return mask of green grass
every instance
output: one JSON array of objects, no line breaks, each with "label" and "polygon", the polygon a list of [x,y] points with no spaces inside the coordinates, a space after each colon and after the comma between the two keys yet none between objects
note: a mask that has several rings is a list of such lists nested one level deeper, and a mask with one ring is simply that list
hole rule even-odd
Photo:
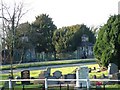
[{"label": "green grass", "polygon": [[[34,90],[32,89],[39,90],[43,90],[42,87],[45,87],[41,84],[36,84],[38,85],[31,84],[33,85],[24,85],[24,88],[28,90]],[[59,87],[55,86],[54,87],[52,86],[48,86],[48,90],[60,90],[60,87],[58,86]],[[13,88],[16,90],[23,90],[22,87],[23,89],[23,85],[17,85]],[[61,87],[61,90],[67,90],[67,86],[63,86],[65,87]],[[74,90],[74,87],[71,87],[70,85],[69,90]]]},{"label": "green grass", "polygon": [[[68,67],[56,68],[52,68],[51,70],[51,74],[52,76],[54,71],[55,72],[57,70],[61,71],[63,75],[71,73],[75,73],[73,71],[77,68],[79,67],[77,66],[73,66],[75,67]],[[89,78],[91,78],[94,76],[92,75],[96,75],[99,79],[103,73],[106,75],[108,75],[107,71],[98,72],[92,71],[94,72],[89,73]],[[41,72],[43,70],[32,70],[34,71],[30,71],[31,78],[32,77],[38,78],[38,76]],[[107,89],[105,90],[110,90],[110,88],[117,88],[115,89],[120,88],[120,85],[116,84],[114,85],[106,85],[106,87]],[[38,84],[34,84],[32,85],[26,85],[25,88],[39,88],[42,86]],[[96,67],[97,69],[98,65],[99,64],[93,64],[91,65],[87,65],[89,69],[90,68]],[[8,75],[9,74],[4,74],[0,75],[0,77],[3,77],[1,78],[5,80],[6,78],[7,80]],[[19,84],[21,84],[21,82],[17,82],[18,85],[14,87],[16,88],[18,88],[20,89],[19,90],[22,90],[20,88],[23,88],[21,87],[23,86]],[[18,73],[14,73],[14,77],[17,76],[21,76],[21,74],[19,71]],[[0,84],[2,87],[3,84],[4,83]]]},{"label": "green grass", "polygon": [[108,89],[113,88],[114,89],[118,89],[119,88],[120,90],[120,85],[119,84],[115,84],[113,85],[106,85],[105,87]]},{"label": "green grass", "polygon": [[[41,88],[43,86],[39,84],[34,85],[36,84],[32,84],[30,85],[25,85],[24,84],[24,88]],[[17,84],[19,85],[17,85],[13,88],[22,88],[23,86],[23,85]]]},{"label": "green grass", "polygon": [[[23,68],[36,67],[46,66],[53,65],[58,65],[67,64],[71,64],[84,63],[95,62],[95,59],[85,59],[87,60],[79,59],[75,60],[77,59],[73,60],[66,60],[62,61],[64,60],[58,61],[53,61],[39,62],[28,63],[20,64],[14,64],[12,65],[13,69],[19,68]],[[1,70],[9,70],[11,66],[9,65],[3,65],[1,68]]]},{"label": "green grass", "polygon": [[[75,69],[79,67],[77,66],[71,66],[73,67],[68,67],[56,68],[52,68],[51,70],[51,74],[52,76],[54,72],[58,70],[62,72],[62,75],[74,73]],[[92,75],[96,75],[99,79],[100,77],[103,73],[106,75],[108,75],[107,71],[99,72],[94,72],[94,71],[88,75],[90,76],[88,77],[92,78],[94,76]],[[33,77],[38,78],[38,76],[41,72],[42,71],[44,70],[32,70],[34,71],[30,71],[30,77]],[[97,69],[98,65],[99,64],[94,64],[90,65],[85,65],[89,67],[87,68],[91,68],[96,67]],[[18,73],[14,73],[14,76],[20,76],[20,72]]]},{"label": "green grass", "polygon": [[[51,74],[52,76],[54,72],[58,70],[62,72],[62,75],[73,73],[74,73],[75,69],[79,67],[78,66],[74,66],[72,67],[68,67],[56,68],[52,68],[51,70]],[[41,72],[42,71],[44,70],[33,70],[31,71],[30,72],[30,77],[33,77],[38,78],[38,76]],[[109,74],[106,72],[108,71],[96,72],[93,71],[93,72],[89,74],[89,75],[91,79],[93,75],[97,75],[97,77],[100,77],[104,72],[105,75]],[[96,67],[97,69],[98,65],[99,64],[94,64],[90,65],[85,65],[89,67],[87,68],[91,68]],[[0,78],[1,76],[3,80],[4,79],[10,74],[2,74],[4,75],[0,75]],[[14,73],[14,77],[17,76],[21,76],[21,72],[16,72],[18,73]]]}]

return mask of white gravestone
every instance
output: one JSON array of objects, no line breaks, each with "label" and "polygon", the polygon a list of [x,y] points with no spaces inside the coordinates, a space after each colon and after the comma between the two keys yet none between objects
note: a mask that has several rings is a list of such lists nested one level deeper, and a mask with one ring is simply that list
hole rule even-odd
[{"label": "white gravestone", "polygon": [[[82,87],[87,87],[90,86],[90,84],[88,80],[88,84],[87,83],[86,81],[80,81],[78,79],[89,79],[89,70],[87,66],[81,66],[77,69],[77,71],[76,71],[76,87],[81,87],[82,84]],[[87,86],[87,85],[89,85]]]}]

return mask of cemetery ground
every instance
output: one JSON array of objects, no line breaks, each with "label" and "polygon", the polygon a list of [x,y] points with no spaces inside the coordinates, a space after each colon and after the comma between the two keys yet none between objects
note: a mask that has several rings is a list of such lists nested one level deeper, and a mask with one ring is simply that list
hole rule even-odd
[{"label": "cemetery ground", "polygon": [[[77,66],[73,66],[75,67],[70,66],[72,67],[68,67],[56,68],[52,68],[51,71],[50,75],[53,75],[54,72],[59,70],[60,71],[62,72],[62,76],[63,75],[74,73],[75,69],[79,67]],[[93,77],[95,74],[97,78],[101,78],[103,74],[107,76],[108,74],[107,70],[100,72],[96,70],[95,72],[94,70],[90,73],[89,74],[89,78],[93,78]],[[38,89],[43,87],[43,85],[36,82],[36,81],[32,81],[30,85],[25,85],[24,88],[35,88],[37,90],[37,87]],[[30,77],[38,78],[39,74],[41,74],[43,70],[32,70],[34,71],[30,71]],[[104,87],[108,88],[104,90],[110,90],[108,89],[113,88],[111,90],[114,88],[120,88],[120,85],[118,84],[115,84],[111,85],[107,85]],[[14,85],[15,90],[18,89],[18,90],[22,90],[23,86],[21,83],[22,82],[16,82],[16,85]],[[88,68],[94,69],[94,67],[98,68],[98,64],[93,64],[89,65],[85,65],[89,67]],[[0,77],[2,77],[3,80],[7,79],[9,75],[10,74],[1,74]],[[19,76],[21,76],[21,72],[16,72],[18,73],[14,73],[14,77]],[[58,87],[52,87],[52,89],[50,90],[60,90],[60,88]],[[73,90],[73,87],[69,87],[69,90]],[[4,85],[4,81],[3,83],[0,83],[1,86]],[[63,89],[66,90],[66,87],[62,87],[62,89],[63,90]],[[54,88],[56,89],[53,89]]]},{"label": "cemetery ground", "polygon": [[[58,60],[54,61],[48,61],[36,62],[28,63],[14,64],[12,65],[13,67],[13,69],[23,68],[36,67],[47,66],[54,65],[58,65],[71,64],[85,63],[95,62],[95,59],[83,59],[85,60],[81,59],[74,59],[70,60],[64,60],[56,61]],[[2,65],[1,70],[10,70],[11,65],[6,65]]]}]

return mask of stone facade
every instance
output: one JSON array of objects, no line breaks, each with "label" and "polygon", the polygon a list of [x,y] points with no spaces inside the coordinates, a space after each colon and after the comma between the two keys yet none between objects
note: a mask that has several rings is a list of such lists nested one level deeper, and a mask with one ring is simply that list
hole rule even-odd
[{"label": "stone facade", "polygon": [[89,58],[93,57],[93,44],[89,42],[89,40],[88,36],[84,34],[81,38],[81,42],[79,47],[77,49],[77,56],[78,60],[80,58]]}]

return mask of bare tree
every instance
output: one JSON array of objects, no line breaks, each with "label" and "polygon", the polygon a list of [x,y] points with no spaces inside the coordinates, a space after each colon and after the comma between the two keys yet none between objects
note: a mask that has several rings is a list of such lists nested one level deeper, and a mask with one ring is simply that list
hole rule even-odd
[{"label": "bare tree", "polygon": [[[4,41],[4,49],[6,45],[7,47],[10,51],[9,55],[10,54],[11,71],[11,77],[13,77],[13,65],[12,67],[14,54],[13,50],[14,52],[15,38],[15,33],[16,29],[18,26],[21,19],[28,11],[27,9],[24,13],[23,10],[24,12],[24,4],[23,2],[19,2],[18,5],[15,1],[14,3],[12,7],[11,7],[6,4],[1,0],[1,7],[0,11],[1,9],[1,14],[0,18],[2,18],[2,24],[3,28],[2,26]],[[8,41],[5,37],[9,38],[9,39]]]}]

